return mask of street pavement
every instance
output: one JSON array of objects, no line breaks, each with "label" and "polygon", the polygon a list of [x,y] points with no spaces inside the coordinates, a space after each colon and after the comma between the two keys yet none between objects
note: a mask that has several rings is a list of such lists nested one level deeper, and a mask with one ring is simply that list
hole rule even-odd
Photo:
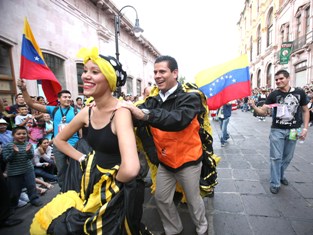
[{"label": "street pavement", "polygon": [[[313,155],[312,151],[313,135],[313,127],[309,127],[308,137],[303,144],[297,144],[295,155],[286,173],[286,178],[290,181],[288,186],[282,186],[278,194],[274,195],[269,190],[269,142],[268,138],[271,122],[271,117],[266,118],[265,122],[260,122],[249,112],[243,112],[237,110],[232,112],[229,127],[230,138],[226,147],[221,147],[219,140],[220,134],[219,126],[217,121],[211,120],[213,130],[214,150],[222,159],[218,166],[218,184],[215,189],[215,196],[211,198],[204,198],[207,218],[209,223],[208,234],[213,235],[289,235],[313,235]],[[162,234],[163,230],[159,216],[156,209],[154,198],[150,193],[150,189],[146,188],[143,219],[143,223],[156,235]],[[26,207],[18,209],[15,217],[24,219],[23,223],[15,227],[0,229],[0,235],[27,234],[34,214],[38,209],[28,204]],[[187,205],[176,201],[184,226],[183,235],[193,235],[197,233],[188,212]],[[47,203],[59,190],[56,184],[56,186],[41,198]]]}]

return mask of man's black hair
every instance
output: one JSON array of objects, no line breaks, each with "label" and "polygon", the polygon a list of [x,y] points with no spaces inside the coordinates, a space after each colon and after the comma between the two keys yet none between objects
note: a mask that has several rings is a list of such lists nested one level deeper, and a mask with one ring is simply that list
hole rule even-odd
[{"label": "man's black hair", "polygon": [[177,69],[178,69],[178,65],[176,60],[173,57],[165,55],[166,56],[160,56],[156,59],[154,64],[162,62],[164,62],[164,61],[168,63],[168,67],[170,70],[172,72]]},{"label": "man's black hair", "polygon": [[18,109],[24,107],[28,108],[27,107],[27,105],[25,104],[21,104],[23,105],[18,105],[17,107]]},{"label": "man's black hair", "polygon": [[37,96],[37,100],[38,102],[41,98],[44,99],[44,97],[42,96]]},{"label": "man's black hair", "polygon": [[277,71],[275,74],[275,76],[277,76],[281,74],[285,77],[288,78],[289,78],[290,75],[288,71],[287,73],[287,71],[282,69],[282,70]]},{"label": "man's black hair", "polygon": [[15,101],[18,97],[19,96],[23,96],[22,93],[19,93],[15,95]]},{"label": "man's black hair", "polygon": [[27,134],[27,130],[26,127],[22,126],[17,126],[13,128],[12,131],[12,135],[13,137],[15,133],[19,130],[25,130]]},{"label": "man's black hair", "polygon": [[59,99],[62,95],[63,94],[70,94],[71,96],[71,92],[67,90],[63,90],[58,93],[58,97]]}]

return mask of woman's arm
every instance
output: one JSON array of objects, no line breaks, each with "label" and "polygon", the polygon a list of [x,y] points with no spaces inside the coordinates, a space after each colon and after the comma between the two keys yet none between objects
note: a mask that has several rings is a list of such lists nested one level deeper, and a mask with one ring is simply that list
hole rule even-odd
[{"label": "woman's arm", "polygon": [[60,132],[58,134],[54,139],[53,143],[57,146],[58,149],[66,155],[74,159],[75,160],[79,160],[82,156],[84,154],[78,151],[72,146],[68,143],[67,144],[68,139],[80,129],[87,123],[88,117],[88,111],[89,107],[82,109],[66,127]]},{"label": "woman's arm", "polygon": [[38,149],[37,148],[34,152],[34,157],[32,161],[33,161],[33,165],[37,167],[41,167],[45,164],[44,163],[40,163],[40,157]]},{"label": "woman's arm", "polygon": [[41,156],[45,161],[50,162],[52,160],[51,155],[51,148],[49,145],[48,148],[47,147],[46,152],[44,152]]},{"label": "woman's arm", "polygon": [[121,155],[121,165],[116,177],[117,180],[124,183],[130,181],[138,175],[140,169],[140,165],[139,160],[133,126],[132,122],[131,113],[127,108],[121,108],[116,111],[115,116],[113,120],[113,132],[116,131],[116,135],[118,136],[119,148]]}]

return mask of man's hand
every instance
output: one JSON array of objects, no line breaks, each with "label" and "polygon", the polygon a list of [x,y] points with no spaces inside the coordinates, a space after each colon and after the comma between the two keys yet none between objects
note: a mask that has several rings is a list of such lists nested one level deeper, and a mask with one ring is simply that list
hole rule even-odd
[{"label": "man's hand", "polygon": [[18,147],[14,144],[13,145],[13,149],[15,153],[18,153],[19,151]]},{"label": "man's hand", "polygon": [[118,109],[119,107],[123,107],[129,109],[135,119],[139,120],[143,120],[145,116],[142,110],[138,108],[130,101],[122,101],[118,102],[118,103],[116,107]]},{"label": "man's hand", "polygon": [[26,152],[29,152],[31,150],[32,144],[28,143],[26,147]]},{"label": "man's hand", "polygon": [[17,85],[21,91],[25,91],[27,88],[26,89],[26,84],[24,80],[22,79],[18,79],[17,81]]},{"label": "man's hand", "polygon": [[307,136],[307,132],[308,132],[306,128],[303,128],[300,134],[299,139],[301,140],[305,140],[306,136]]}]

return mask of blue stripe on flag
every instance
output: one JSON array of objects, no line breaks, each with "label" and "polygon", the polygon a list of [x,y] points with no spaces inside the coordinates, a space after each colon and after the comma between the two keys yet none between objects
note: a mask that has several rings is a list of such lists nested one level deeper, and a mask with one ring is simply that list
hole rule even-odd
[{"label": "blue stripe on flag", "polygon": [[208,98],[214,96],[220,92],[227,87],[240,82],[245,82],[249,80],[249,67],[245,67],[245,68],[236,69],[226,73],[221,76],[217,78],[213,81],[199,88],[201,91],[205,93]]},{"label": "blue stripe on flag", "polygon": [[36,50],[31,42],[23,34],[22,49],[22,55],[27,59],[35,63],[45,65],[45,63]]}]

